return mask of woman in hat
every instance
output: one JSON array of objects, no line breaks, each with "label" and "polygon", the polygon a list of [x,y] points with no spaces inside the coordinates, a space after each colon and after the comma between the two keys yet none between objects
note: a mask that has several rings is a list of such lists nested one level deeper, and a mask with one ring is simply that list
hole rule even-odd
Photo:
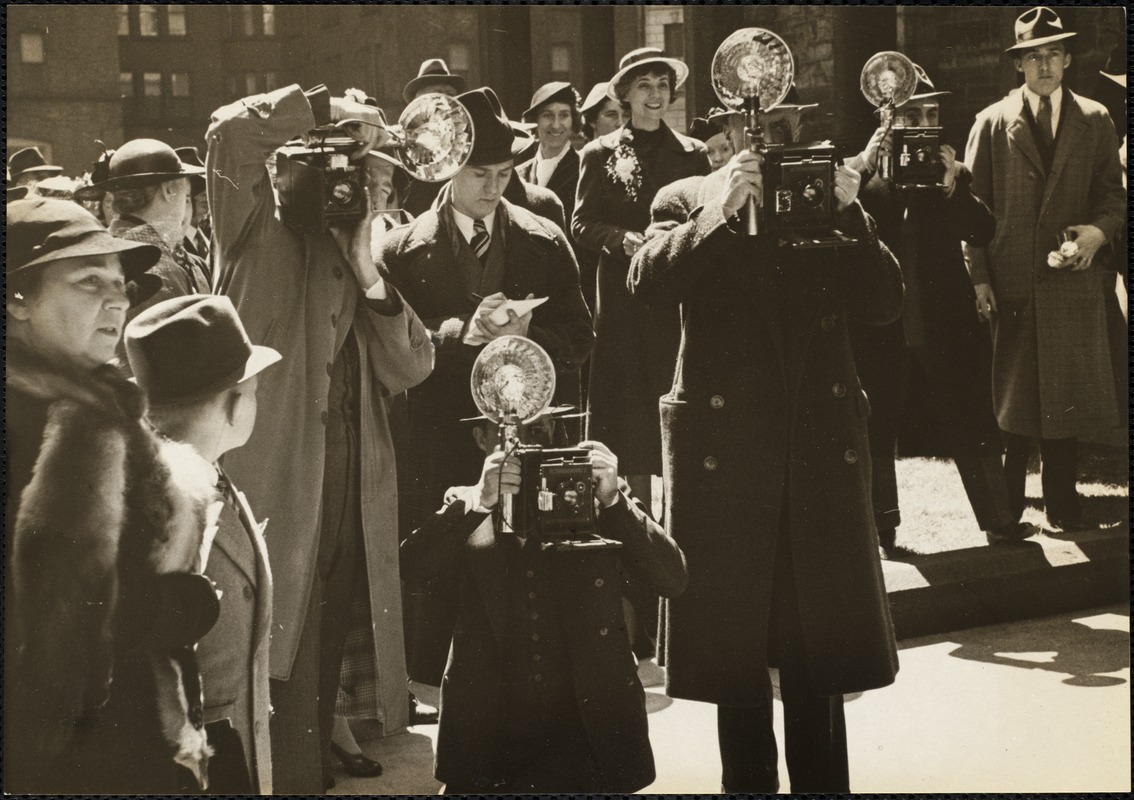
[{"label": "woman in hat", "polygon": [[33,197],[7,204],[6,434],[8,459],[5,652],[5,790],[37,793],[176,793],[203,788],[209,751],[201,719],[201,689],[192,646],[216,621],[217,599],[199,570],[204,523],[195,510],[211,483],[168,462],[145,420],[142,392],[109,363],[121,338],[130,301],[158,288],[145,272],[158,260],[158,248],[112,237],[91,214],[73,202]]},{"label": "woman in hat", "polygon": [[644,241],[643,232],[650,223],[650,204],[657,190],[677,180],[711,171],[703,143],[670,130],[663,119],[689,72],[686,65],[654,48],[642,48],[625,55],[607,90],[629,113],[629,122],[621,128],[588,144],[583,150],[577,202],[571,229],[577,244],[599,255],[595,325],[596,340],[590,370],[588,437],[603,440],[619,455],[635,495],[650,497],[649,475],[661,473],[658,398],[670,390],[680,334],[677,310],[651,311],[629,298],[626,283],[630,260]]},{"label": "woman in hat", "polygon": [[620,102],[608,94],[609,82],[601,82],[593,86],[580,108],[583,120],[582,132],[588,142],[614,131],[626,124],[628,117]]}]

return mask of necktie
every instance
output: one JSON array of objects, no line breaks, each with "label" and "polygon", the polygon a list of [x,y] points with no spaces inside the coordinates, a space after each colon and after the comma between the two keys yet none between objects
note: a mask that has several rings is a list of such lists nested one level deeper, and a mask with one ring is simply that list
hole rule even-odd
[{"label": "necktie", "polygon": [[474,220],[474,234],[470,242],[470,245],[477,257],[483,264],[490,245],[490,236],[482,218]]},{"label": "necktie", "polygon": [[1039,110],[1036,116],[1036,121],[1043,146],[1050,148],[1053,142],[1052,121],[1052,110],[1051,101],[1049,96],[1041,96]]}]

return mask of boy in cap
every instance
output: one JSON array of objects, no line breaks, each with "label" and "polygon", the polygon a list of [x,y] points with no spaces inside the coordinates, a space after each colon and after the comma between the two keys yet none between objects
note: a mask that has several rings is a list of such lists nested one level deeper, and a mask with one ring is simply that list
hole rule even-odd
[{"label": "boy in cap", "polygon": [[1006,443],[1005,471],[1013,514],[1022,513],[1026,505],[1025,481],[1032,440],[1041,442],[1043,498],[1049,525],[1067,531],[1084,526],[1076,485],[1078,436],[1116,427],[1118,415],[1101,285],[1118,231],[1125,223],[1127,208],[1114,126],[1104,107],[1061,86],[1072,57],[1066,46],[1075,33],[1065,30],[1057,13],[1043,6],[1024,11],[1015,22],[1015,44],[1008,49],[1025,84],[978,114],[966,147],[966,160],[972,172],[972,192],[989,206],[999,225],[987,245],[966,244],[978,314],[992,323],[992,403]]},{"label": "boy in cap", "polygon": [[251,344],[230,299],[222,296],[190,295],[166,300],[146,309],[125,328],[126,351],[137,382],[149,398],[151,422],[164,437],[184,445],[177,455],[216,471],[216,492],[208,506],[202,569],[216,587],[221,609],[216,625],[198,644],[197,652],[204,688],[204,717],[209,740],[216,752],[209,763],[209,791],[222,794],[272,794],[269,719],[268,648],[272,606],[272,582],[262,524],[257,522],[243,494],[237,490],[218,463],[223,454],[246,443],[255,423],[257,374],[282,358],[276,350]]}]

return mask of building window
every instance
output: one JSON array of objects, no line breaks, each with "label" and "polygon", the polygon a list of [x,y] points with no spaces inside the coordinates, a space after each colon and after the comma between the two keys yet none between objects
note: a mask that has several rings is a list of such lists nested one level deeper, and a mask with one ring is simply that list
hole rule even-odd
[{"label": "building window", "polygon": [[190,97],[190,78],[188,73],[172,73],[170,77],[170,92],[173,97],[178,98]]},{"label": "building window", "polygon": [[155,72],[145,72],[143,75],[143,96],[149,98],[160,98],[162,94],[162,78],[161,73]]},{"label": "building window", "polygon": [[117,36],[130,36],[130,7],[127,5],[119,5],[116,7],[117,13]]},{"label": "building window", "polygon": [[551,45],[550,54],[550,67],[552,80],[563,81],[570,79],[571,56],[571,51],[569,46],[564,44]]},{"label": "building window", "polygon": [[259,77],[257,73],[248,72],[244,74],[244,93],[246,96],[260,93],[259,82]]},{"label": "building window", "polygon": [[276,23],[275,10],[274,6],[267,5],[262,7],[262,21],[263,35],[268,36],[276,36]]},{"label": "building window", "polygon": [[119,84],[120,96],[127,98],[133,97],[135,92],[134,87],[134,76],[132,72],[126,71],[121,71],[119,77]]},{"label": "building window", "polygon": [[255,22],[255,16],[256,8],[250,5],[246,5],[241,8],[242,22],[241,30],[243,36],[250,37],[256,35]]},{"label": "building window", "polygon": [[264,74],[264,79],[265,91],[269,92],[279,88],[279,82],[278,73],[274,71],[269,71]]},{"label": "building window", "polygon": [[26,64],[43,64],[45,59],[44,50],[44,38],[42,33],[22,33],[20,36],[20,51],[21,61]]},{"label": "building window", "polygon": [[142,5],[138,6],[139,24],[139,31],[141,36],[150,37],[158,35],[157,11],[157,7]]},{"label": "building window", "polygon": [[187,33],[186,18],[186,7],[183,5],[170,5],[166,7],[167,23],[167,31],[170,36],[185,36]]},{"label": "building window", "polygon": [[684,42],[683,23],[672,23],[663,25],[664,45],[664,51],[666,56],[679,59],[684,58]]},{"label": "building window", "polygon": [[454,72],[464,73],[469,71],[470,67],[470,63],[469,48],[467,44],[462,42],[457,42],[449,45],[447,62],[450,69]]}]

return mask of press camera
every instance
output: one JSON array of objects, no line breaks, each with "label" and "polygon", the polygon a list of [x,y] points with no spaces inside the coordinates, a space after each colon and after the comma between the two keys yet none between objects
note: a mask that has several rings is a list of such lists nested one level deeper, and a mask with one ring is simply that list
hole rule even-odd
[{"label": "press camera", "polygon": [[561,551],[582,548],[619,548],[622,544],[598,536],[596,523],[590,452],[581,448],[546,448],[536,445],[516,445],[515,452],[521,462],[521,489],[512,504],[512,518],[505,520],[515,532],[535,538],[543,549]]},{"label": "press camera", "polygon": [[853,244],[856,240],[841,233],[836,226],[837,201],[834,194],[835,148],[828,144],[806,145],[769,145],[762,170],[764,178],[764,222],[770,235],[778,239],[781,245],[801,248],[826,247]]},{"label": "press camera", "polygon": [[944,167],[939,154],[941,127],[908,127],[893,129],[893,181],[895,185],[905,188],[941,186],[944,174]]},{"label": "press camera", "polygon": [[351,161],[349,156],[359,148],[359,142],[346,135],[328,135],[324,137],[309,137],[310,144],[289,145],[279,149],[275,155],[276,181],[281,218],[285,225],[299,231],[317,234],[326,233],[330,228],[352,225],[363,219],[366,213],[364,188],[366,175],[362,161]]}]

